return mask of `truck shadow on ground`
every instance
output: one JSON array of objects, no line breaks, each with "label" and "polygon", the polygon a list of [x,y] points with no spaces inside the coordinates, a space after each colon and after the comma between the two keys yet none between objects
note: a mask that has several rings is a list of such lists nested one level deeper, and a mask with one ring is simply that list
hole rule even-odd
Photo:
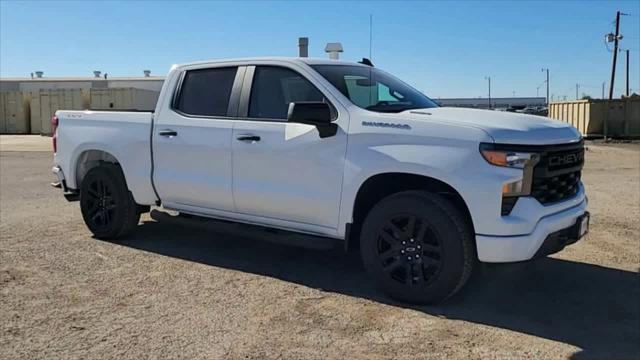
[{"label": "truck shadow on ground", "polygon": [[637,358],[640,352],[640,277],[638,273],[552,258],[548,258],[528,263],[507,265],[481,266],[465,289],[444,305],[436,306],[413,306],[393,301],[372,286],[362,266],[358,255],[346,254],[340,249],[315,250],[263,241],[261,237],[240,236],[229,232],[224,233],[198,228],[187,231],[183,227],[163,222],[147,221],[138,227],[132,236],[119,244],[159,254],[218,267],[258,274],[323,290],[367,299],[434,315],[502,328],[576,346],[583,350],[574,354],[573,358]]}]

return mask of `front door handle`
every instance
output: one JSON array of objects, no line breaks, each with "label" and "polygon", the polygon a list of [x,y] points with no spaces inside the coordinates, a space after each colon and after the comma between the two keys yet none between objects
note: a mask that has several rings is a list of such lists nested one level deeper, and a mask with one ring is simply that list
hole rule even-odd
[{"label": "front door handle", "polygon": [[255,135],[251,134],[241,134],[243,135],[239,135],[236,139],[240,141],[253,143],[261,140],[260,136]]},{"label": "front door handle", "polygon": [[160,136],[171,137],[177,136],[177,132],[173,130],[169,129],[165,129],[158,132],[158,133]]}]

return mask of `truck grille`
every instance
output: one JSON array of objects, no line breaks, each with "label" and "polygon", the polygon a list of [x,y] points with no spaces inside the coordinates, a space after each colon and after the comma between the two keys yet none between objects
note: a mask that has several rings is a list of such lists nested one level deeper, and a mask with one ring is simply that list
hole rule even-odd
[{"label": "truck grille", "polygon": [[575,171],[546,178],[534,178],[531,195],[537,199],[541,204],[549,204],[562,201],[575,195],[578,191],[578,186],[580,181],[581,171]]},{"label": "truck grille", "polygon": [[543,205],[547,205],[566,200],[574,196],[578,192],[580,181],[582,168],[584,164],[584,145],[582,141],[576,144],[546,146],[540,148],[540,160],[534,169],[531,194],[535,198]]}]

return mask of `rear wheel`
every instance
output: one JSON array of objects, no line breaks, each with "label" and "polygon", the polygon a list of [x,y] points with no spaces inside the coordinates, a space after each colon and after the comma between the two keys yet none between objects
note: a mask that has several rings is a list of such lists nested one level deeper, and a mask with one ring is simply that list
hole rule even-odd
[{"label": "rear wheel", "polygon": [[476,258],[473,245],[471,228],[459,210],[446,199],[438,195],[421,191],[408,191],[392,195],[384,199],[374,206],[367,216],[363,224],[360,243],[363,262],[368,272],[382,289],[391,296],[399,300],[414,303],[438,303],[453,295],[464,285],[471,273]]},{"label": "rear wheel", "polygon": [[87,173],[82,182],[80,192],[80,205],[84,221],[96,238],[111,240],[117,239],[126,235],[138,224],[140,216],[137,205],[127,187],[122,171],[116,164],[104,164],[93,168]]}]

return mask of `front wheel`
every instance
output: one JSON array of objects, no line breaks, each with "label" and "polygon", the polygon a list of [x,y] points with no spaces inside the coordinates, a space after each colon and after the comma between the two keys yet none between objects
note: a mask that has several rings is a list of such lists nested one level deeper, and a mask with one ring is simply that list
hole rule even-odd
[{"label": "front wheel", "polygon": [[378,286],[392,297],[399,300],[412,303],[438,303],[450,297],[463,286],[471,274],[475,260],[472,231],[462,214],[450,201],[438,195],[422,191],[407,191],[392,195],[382,200],[371,209],[363,224],[361,235],[361,254],[365,267]]},{"label": "front wheel", "polygon": [[80,206],[84,221],[96,238],[108,240],[114,240],[126,235],[138,224],[140,216],[137,205],[127,187],[122,171],[116,164],[103,164],[89,170],[82,182],[80,192]]}]

